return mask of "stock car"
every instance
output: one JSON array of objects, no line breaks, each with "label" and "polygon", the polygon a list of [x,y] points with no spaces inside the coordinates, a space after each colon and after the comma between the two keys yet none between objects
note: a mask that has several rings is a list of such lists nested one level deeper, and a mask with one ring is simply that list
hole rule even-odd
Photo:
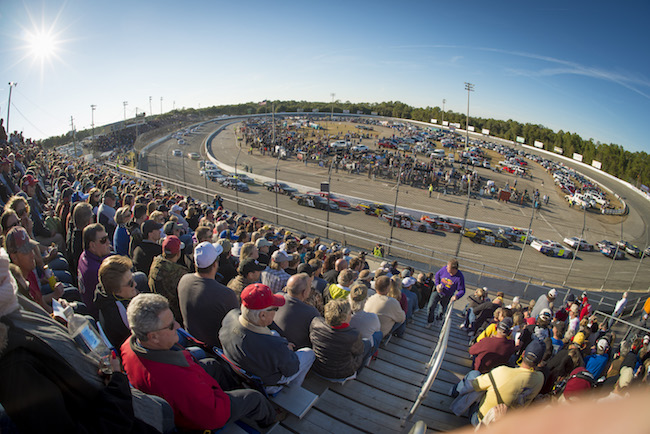
[{"label": "stock car", "polygon": [[241,181],[247,184],[255,184],[255,183],[254,179],[245,174],[240,174],[242,173],[236,175],[232,175]]},{"label": "stock car", "polygon": [[498,234],[512,242],[523,242],[527,240],[527,245],[537,238],[532,235],[532,229],[530,232],[526,229],[524,229],[513,227],[506,228],[499,228],[497,232]]},{"label": "stock car", "polygon": [[420,221],[428,223],[438,229],[443,231],[456,233],[460,233],[462,226],[454,222],[447,218],[435,215],[431,216],[423,215],[420,220]]},{"label": "stock car", "polygon": [[587,241],[578,237],[567,237],[563,239],[563,242],[569,246],[574,249],[586,251],[592,251],[595,249],[593,244],[588,243]]},{"label": "stock car", "polygon": [[[409,214],[402,212],[397,212],[395,215],[395,227],[407,229],[419,232],[430,233],[435,233],[435,227],[430,224],[426,222],[421,222],[416,220]],[[393,213],[384,213],[378,217],[391,225],[393,218]]]},{"label": "stock car", "polygon": [[328,194],[330,202],[333,202],[337,204],[340,209],[347,209],[351,208],[351,207],[350,203],[345,200],[338,197],[330,193],[324,192],[308,192],[307,194],[317,195],[318,196],[323,198],[327,201]]},{"label": "stock car", "polygon": [[574,254],[573,250],[565,247],[561,244],[553,241],[547,240],[536,240],[531,243],[531,247],[548,256],[556,257],[569,258],[573,258]]},{"label": "stock car", "polygon": [[602,254],[610,258],[614,258],[617,260],[625,259],[625,255],[624,251],[617,247],[613,242],[609,244],[605,244],[599,249]]},{"label": "stock car", "polygon": [[632,256],[637,258],[641,258],[643,254],[643,251],[636,246],[626,241],[621,240],[621,241],[616,242],[620,250],[623,250],[628,254]]},{"label": "stock car", "polygon": [[390,206],[378,203],[360,203],[354,208],[365,212],[365,214],[379,216],[384,213],[389,214],[393,214],[393,208]]},{"label": "stock car", "polygon": [[233,189],[239,191],[243,192],[247,192],[250,190],[248,185],[235,177],[226,177],[222,182],[222,186]]},{"label": "stock car", "polygon": [[472,228],[465,228],[461,229],[460,233],[464,236],[469,238],[473,242],[479,244],[483,244],[505,248],[509,248],[512,244],[507,239],[495,233],[491,229],[482,227],[476,227]]},{"label": "stock car", "polygon": [[293,196],[294,194],[298,193],[298,190],[292,187],[287,184],[282,182],[276,183],[269,181],[263,183],[263,185],[267,190],[272,191],[276,191],[279,193],[284,194],[289,196]]},{"label": "stock car", "polygon": [[[327,200],[315,194],[309,193],[304,194],[296,194],[292,196],[292,199],[295,199],[298,204],[304,206],[325,210],[327,210],[328,203]],[[330,211],[338,211],[339,209],[338,205],[330,200],[329,205]]]}]

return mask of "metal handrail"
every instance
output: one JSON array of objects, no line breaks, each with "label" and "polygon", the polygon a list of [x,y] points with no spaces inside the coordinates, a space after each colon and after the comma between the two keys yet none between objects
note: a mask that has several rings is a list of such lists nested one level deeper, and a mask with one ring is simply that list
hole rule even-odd
[{"label": "metal handrail", "polygon": [[615,316],[597,310],[592,315],[600,315],[611,320],[615,323],[621,323],[628,326],[628,329],[624,336],[621,339],[621,341],[626,340],[632,330],[634,329],[638,332],[640,332],[645,335],[650,335],[650,329],[634,324]]},{"label": "metal handrail", "polygon": [[451,328],[451,314],[453,310],[453,303],[449,303],[445,316],[444,322],[438,337],[438,341],[429,361],[425,366],[429,369],[429,373],[424,383],[416,400],[409,411],[408,415],[400,421],[403,427],[407,421],[411,419],[423,401],[427,396],[429,391],[433,384],[440,370],[446,351]]}]

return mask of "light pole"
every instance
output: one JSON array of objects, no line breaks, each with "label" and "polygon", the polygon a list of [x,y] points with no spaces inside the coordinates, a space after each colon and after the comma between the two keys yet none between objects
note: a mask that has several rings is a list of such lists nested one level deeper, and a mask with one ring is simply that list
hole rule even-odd
[{"label": "light pole", "polygon": [[94,146],[95,144],[94,123],[94,112],[96,108],[96,105],[92,104],[90,105],[91,109],[91,119],[92,137],[92,142]]},{"label": "light pole", "polygon": [[[241,146],[239,146],[238,152],[235,161],[235,178],[237,183],[239,180],[237,174],[237,169],[238,159],[240,155],[241,151]],[[235,187],[237,212],[239,213],[239,205],[238,190],[238,186],[236,185]],[[235,146],[239,145],[238,144],[236,128],[237,127],[233,127]]]},{"label": "light pole", "polygon": [[9,120],[10,116],[11,96],[13,87],[17,86],[18,82],[10,82],[8,83],[9,87],[8,105],[7,112],[7,116],[6,131],[8,135],[9,137],[10,135]]},{"label": "light pole", "polygon": [[162,116],[163,110],[163,98],[161,95],[160,100],[160,113]]},{"label": "light pole", "polygon": [[125,122],[127,118],[126,115],[126,106],[128,105],[128,101],[123,101],[124,117]]},{"label": "light pole", "polygon": [[581,232],[579,241],[574,253],[573,256],[569,269],[562,285],[564,286],[566,285],[573,266],[578,252],[580,249],[580,244],[583,240],[586,223],[586,212],[587,208],[585,205],[583,208],[583,224]]},{"label": "light pole", "polygon": [[[468,193],[466,207],[464,215],[463,224],[463,229],[460,231],[464,231],[466,229],[466,225],[468,214],[469,207],[470,203],[471,183],[471,176],[468,176],[467,183]],[[459,253],[463,237],[463,235],[461,232],[459,239],[454,257],[458,258]]]},{"label": "light pole", "polygon": [[468,83],[470,82],[465,82],[465,88],[468,92],[467,108],[466,129],[466,141],[465,145],[466,149],[467,149],[469,145],[468,140],[469,142],[469,112],[470,96],[470,92],[474,91],[474,84]]},{"label": "light pole", "polygon": [[399,166],[397,173],[396,191],[395,198],[394,207],[392,215],[391,222],[389,241],[389,245],[388,254],[390,254],[390,249],[392,245],[393,232],[395,225],[397,208],[399,191],[400,182],[401,180],[402,166]]},{"label": "light pole", "polygon": [[275,169],[275,182],[274,186],[275,196],[275,204],[276,224],[279,224],[279,216],[278,193],[279,189],[278,184],[278,167],[280,159],[280,151],[275,149],[275,128],[274,113],[275,111],[274,106],[274,102],[272,102],[272,149],[276,150],[277,155]]},{"label": "light pole", "polygon": [[[523,257],[524,251],[528,241],[529,236],[530,236],[532,224],[534,217],[535,212],[535,208],[533,205],[533,208],[527,232],[518,261],[512,278],[514,280],[518,271],[521,262]],[[566,279],[565,282],[566,284]]]},{"label": "light pole", "polygon": [[150,113],[150,116],[153,115],[152,108],[152,96],[149,96]]},{"label": "light pole", "polygon": [[445,107],[446,99],[443,99],[442,102],[442,119],[441,126],[445,125],[444,124],[444,116],[445,112],[444,107]]},{"label": "light pole", "polygon": [[333,121],[333,107],[335,100],[334,101],[335,95],[335,93],[331,93],[332,102],[331,109],[331,117],[330,119],[332,123]]}]

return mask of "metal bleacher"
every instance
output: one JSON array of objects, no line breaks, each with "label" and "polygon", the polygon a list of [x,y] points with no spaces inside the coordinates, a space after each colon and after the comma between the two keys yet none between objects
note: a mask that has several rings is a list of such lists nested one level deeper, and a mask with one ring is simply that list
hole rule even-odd
[{"label": "metal bleacher", "polygon": [[449,388],[470,370],[471,364],[467,350],[468,346],[468,335],[459,328],[463,313],[455,309],[451,314],[451,327],[447,347],[441,368],[428,394],[411,419],[406,421],[410,408],[416,400],[429,371],[427,366],[438,340],[441,325],[437,324],[430,329],[425,328],[426,315],[423,309],[415,314],[412,322],[408,324],[405,335],[401,338],[393,337],[388,344],[380,348],[377,358],[353,380],[342,385],[325,380],[314,374],[309,374],[302,386],[318,395],[319,399],[301,420],[291,414],[281,423],[273,428],[272,433],[397,433],[408,432],[418,419],[424,421],[429,432],[448,431],[469,425],[468,418],[455,416],[449,409],[452,400],[448,395]]}]

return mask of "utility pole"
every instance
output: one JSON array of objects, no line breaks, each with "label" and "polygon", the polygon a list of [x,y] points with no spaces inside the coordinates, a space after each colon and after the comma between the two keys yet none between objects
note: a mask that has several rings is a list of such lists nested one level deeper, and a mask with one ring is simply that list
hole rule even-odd
[{"label": "utility pole", "polygon": [[74,120],[72,115],[71,118],[71,129],[73,140],[74,152],[74,156],[77,157],[76,134],[75,136]]},{"label": "utility pole", "polygon": [[334,101],[335,95],[335,93],[331,93],[332,102],[331,109],[331,122],[333,122],[333,107],[335,100]]},{"label": "utility pole", "polygon": [[162,116],[163,110],[163,98],[161,95],[160,100],[160,113]]},{"label": "utility pole", "polygon": [[150,113],[150,116],[153,115],[152,106],[152,96],[149,96]]},{"label": "utility pole", "polygon": [[127,118],[126,115],[126,106],[128,105],[128,101],[123,101],[124,114],[124,118],[125,122]]},{"label": "utility pole", "polygon": [[465,88],[468,92],[467,108],[466,129],[466,141],[465,145],[466,149],[468,148],[469,144],[469,112],[470,96],[470,92],[474,92],[474,84],[468,83],[470,82],[465,82]]},{"label": "utility pole", "polygon": [[92,104],[91,105],[91,119],[92,137],[92,141],[93,145],[95,145],[95,141],[94,122],[94,112],[96,108],[96,105]]},{"label": "utility pole", "polygon": [[11,131],[9,127],[10,109],[11,103],[11,96],[13,87],[17,86],[18,82],[10,82],[8,83],[9,87],[8,106],[7,110],[7,114],[6,131],[9,138],[10,134],[10,130]]}]

